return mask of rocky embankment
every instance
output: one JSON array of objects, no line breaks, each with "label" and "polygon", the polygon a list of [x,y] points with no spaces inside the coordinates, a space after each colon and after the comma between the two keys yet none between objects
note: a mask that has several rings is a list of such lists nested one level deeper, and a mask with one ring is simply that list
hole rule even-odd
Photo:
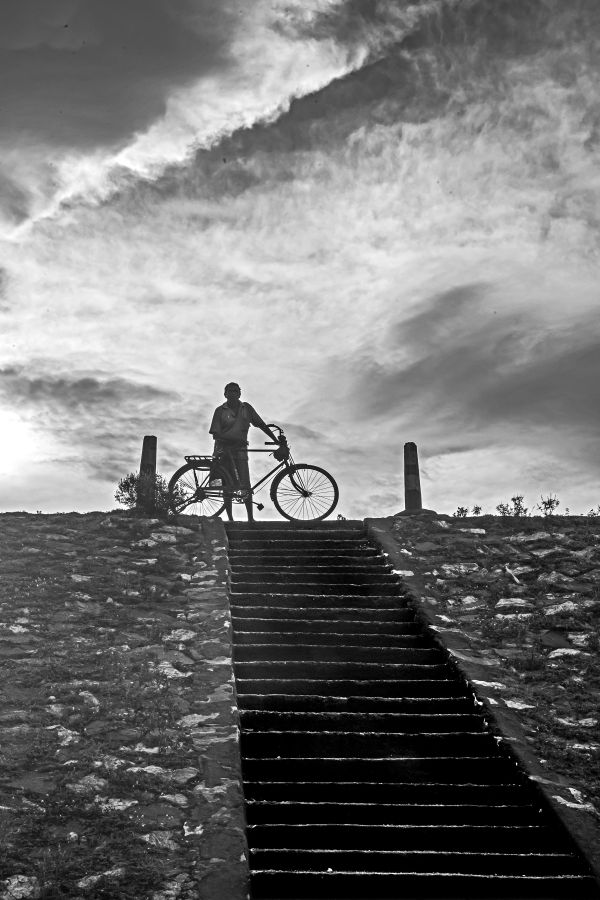
[{"label": "rocky embankment", "polygon": [[[221,524],[200,520],[187,529],[122,513],[39,515],[14,513],[0,517],[0,900],[64,898],[135,898],[139,900],[229,900],[244,897],[247,875],[226,585],[226,555]],[[587,845],[600,835],[599,713],[600,520],[580,517],[540,519],[417,517],[369,521],[414,595],[421,613],[441,638],[552,801]]]},{"label": "rocky embankment", "polygon": [[381,541],[414,596],[423,615],[472,684],[479,699],[492,712],[523,761],[582,844],[600,872],[600,519],[584,517],[515,518],[486,516],[468,519],[425,515],[401,517],[369,521],[374,534]]},{"label": "rocky embankment", "polygon": [[187,529],[122,513],[34,515],[17,513],[0,515],[0,898],[122,898],[180,900],[245,896],[247,869],[239,769],[237,715],[234,703],[226,580],[226,556],[221,526],[204,520]]}]

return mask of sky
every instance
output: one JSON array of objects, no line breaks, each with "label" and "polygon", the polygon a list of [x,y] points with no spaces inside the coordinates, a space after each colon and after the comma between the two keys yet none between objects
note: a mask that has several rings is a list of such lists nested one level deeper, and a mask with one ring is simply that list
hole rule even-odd
[{"label": "sky", "polygon": [[112,509],[118,479],[138,469],[143,434],[157,435],[159,471],[168,479],[187,453],[210,453],[209,422],[227,381],[236,381],[262,417],[285,427],[295,459],[328,468],[341,486],[338,512],[348,517],[387,516],[403,509],[403,443],[418,444],[424,507],[447,513],[476,504],[488,512],[517,493],[531,506],[552,493],[575,514],[600,504],[598,445],[600,438],[600,4],[595,0],[145,0],[1,0],[0,16],[0,510],[56,511]]}]

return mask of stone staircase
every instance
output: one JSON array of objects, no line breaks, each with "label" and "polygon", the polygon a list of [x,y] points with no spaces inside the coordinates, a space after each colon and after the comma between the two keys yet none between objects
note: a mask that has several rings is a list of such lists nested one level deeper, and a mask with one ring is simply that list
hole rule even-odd
[{"label": "stone staircase", "polygon": [[565,830],[503,744],[492,734],[472,694],[444,651],[420,622],[380,549],[369,540],[362,522],[299,524],[272,522],[228,525],[235,679],[242,726],[241,747],[253,900],[260,898],[489,898],[600,897],[598,886]]}]

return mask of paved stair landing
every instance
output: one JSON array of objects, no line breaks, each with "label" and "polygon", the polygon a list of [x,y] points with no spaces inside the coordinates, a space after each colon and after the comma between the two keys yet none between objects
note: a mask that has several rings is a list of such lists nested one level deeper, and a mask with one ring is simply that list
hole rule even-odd
[{"label": "paved stair landing", "polygon": [[470,690],[432,635],[420,625],[398,579],[360,521],[301,525],[267,522],[228,525],[235,678],[242,725],[241,745],[251,876],[252,898],[434,898],[600,898],[599,888],[566,832],[507,750],[492,734]]}]

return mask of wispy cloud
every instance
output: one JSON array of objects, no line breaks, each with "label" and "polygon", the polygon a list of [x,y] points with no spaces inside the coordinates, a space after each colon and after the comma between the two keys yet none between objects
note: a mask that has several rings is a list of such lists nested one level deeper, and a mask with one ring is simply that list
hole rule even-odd
[{"label": "wispy cloud", "polygon": [[552,432],[558,448],[571,441],[574,434],[591,442],[597,439],[600,427],[594,412],[600,400],[600,332],[595,315],[564,328],[558,333],[543,324],[536,308],[507,315],[496,310],[497,292],[483,284],[462,286],[432,297],[417,314],[392,328],[388,342],[391,359],[399,345],[410,358],[403,364],[370,361],[350,383],[357,415],[364,421],[392,416],[410,428],[429,421],[429,431],[437,432],[437,441],[445,434],[462,435],[457,443],[462,450],[514,442],[516,433],[520,442],[535,444],[540,426]]},{"label": "wispy cloud", "polygon": [[285,7],[263,0],[248,5],[232,0],[216,3],[212,0],[131,0],[126,9],[94,0],[63,0],[50,8],[43,0],[7,0],[0,12],[0,53],[4,53],[8,73],[0,89],[5,135],[0,159],[6,180],[4,214],[8,234],[21,234],[10,227],[56,213],[61,205],[77,199],[95,203],[130,185],[132,178],[155,178],[168,163],[185,161],[197,146],[211,145],[238,128],[278,116],[292,98],[319,88],[361,62],[332,41],[306,40],[301,44],[276,32],[273,26],[286,15]]}]

